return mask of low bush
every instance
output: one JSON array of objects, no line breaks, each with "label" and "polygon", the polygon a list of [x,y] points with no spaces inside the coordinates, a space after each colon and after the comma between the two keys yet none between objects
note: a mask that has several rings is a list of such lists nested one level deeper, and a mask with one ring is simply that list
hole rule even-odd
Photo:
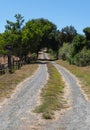
[{"label": "low bush", "polygon": [[84,49],[76,55],[75,56],[73,61],[75,65],[81,66],[85,66],[90,65],[90,50]]}]

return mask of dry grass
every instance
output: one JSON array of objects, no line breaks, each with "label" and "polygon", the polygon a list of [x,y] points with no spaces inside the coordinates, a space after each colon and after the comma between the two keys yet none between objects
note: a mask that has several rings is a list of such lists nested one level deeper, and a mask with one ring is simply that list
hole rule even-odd
[{"label": "dry grass", "polygon": [[73,65],[69,65],[69,63],[65,61],[59,60],[58,59],[57,63],[63,66],[69,70],[75,75],[78,77],[81,82],[81,85],[83,89],[87,95],[90,100],[90,66],[84,67],[80,67]]},{"label": "dry grass", "polygon": [[13,91],[13,89],[14,91],[16,87],[18,83],[19,83],[25,79],[26,78],[32,75],[37,68],[39,66],[36,64],[27,64],[29,65],[24,65],[20,70],[16,70],[15,73],[11,74],[8,73],[4,75],[0,76],[0,100],[6,97],[6,98],[9,97],[10,97],[10,96]]},{"label": "dry grass", "polygon": [[63,99],[62,101],[63,97],[62,99],[63,92],[64,84],[60,75],[56,68],[51,64],[49,62],[47,65],[49,74],[49,78],[48,82],[44,88],[42,89],[41,96],[42,100],[41,100],[42,102],[40,106],[36,107],[35,112],[42,113],[43,118],[47,119],[51,119],[54,118],[54,112],[55,110],[63,108]]}]

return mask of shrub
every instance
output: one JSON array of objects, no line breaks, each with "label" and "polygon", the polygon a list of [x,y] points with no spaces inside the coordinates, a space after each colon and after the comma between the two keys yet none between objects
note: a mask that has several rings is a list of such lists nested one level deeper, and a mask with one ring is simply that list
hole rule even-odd
[{"label": "shrub", "polygon": [[82,51],[75,55],[74,60],[74,64],[79,66],[83,66],[90,65],[90,50],[88,50],[84,48]]},{"label": "shrub", "polygon": [[54,59],[56,56],[56,52],[51,49],[50,48],[48,52],[53,56]]},{"label": "shrub", "polygon": [[65,60],[67,60],[67,58],[69,47],[69,46],[71,46],[66,43],[64,43],[62,48],[60,48],[59,53],[59,58]]}]

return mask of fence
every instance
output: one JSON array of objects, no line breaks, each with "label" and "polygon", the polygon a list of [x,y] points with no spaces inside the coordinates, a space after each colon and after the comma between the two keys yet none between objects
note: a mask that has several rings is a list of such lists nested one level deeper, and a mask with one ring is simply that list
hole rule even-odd
[{"label": "fence", "polygon": [[8,68],[8,64],[7,63],[5,64],[1,64],[0,62],[0,74],[5,74],[7,72]]},{"label": "fence", "polygon": [[19,69],[25,64],[25,61],[24,60],[20,61],[22,60],[13,60],[12,66],[14,67],[12,68]]},{"label": "fence", "polygon": [[[21,61],[20,59],[16,57],[12,57],[11,64],[11,66],[12,72],[17,69],[19,69],[24,65],[29,63],[33,63],[31,62],[36,61],[37,57],[36,59],[36,56],[31,56],[33,57],[29,57],[23,58]],[[1,62],[0,65],[0,73],[1,75],[7,73],[5,72],[9,72],[9,70],[8,64],[7,62],[6,64],[7,60],[6,58],[5,63],[0,61]]]},{"label": "fence", "polygon": [[[19,69],[26,63],[23,61],[17,60],[13,60],[12,65],[11,63],[12,71],[15,69]],[[0,62],[0,73],[1,75],[4,74],[9,71],[8,67],[8,63],[2,64]]]}]

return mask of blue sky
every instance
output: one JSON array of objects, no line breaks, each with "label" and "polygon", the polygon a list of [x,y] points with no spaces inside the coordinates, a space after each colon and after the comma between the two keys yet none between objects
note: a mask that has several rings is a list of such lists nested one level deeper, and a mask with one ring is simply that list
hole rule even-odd
[{"label": "blue sky", "polygon": [[0,33],[1,33],[5,30],[6,20],[15,21],[14,15],[20,13],[23,17],[24,15],[25,22],[32,19],[33,18],[43,18],[47,19],[51,21],[55,24],[56,24],[59,30],[60,30],[64,27],[72,25],[73,26],[74,26],[78,33],[82,33],[82,31],[85,27],[90,26],[90,0],[0,0]]}]

